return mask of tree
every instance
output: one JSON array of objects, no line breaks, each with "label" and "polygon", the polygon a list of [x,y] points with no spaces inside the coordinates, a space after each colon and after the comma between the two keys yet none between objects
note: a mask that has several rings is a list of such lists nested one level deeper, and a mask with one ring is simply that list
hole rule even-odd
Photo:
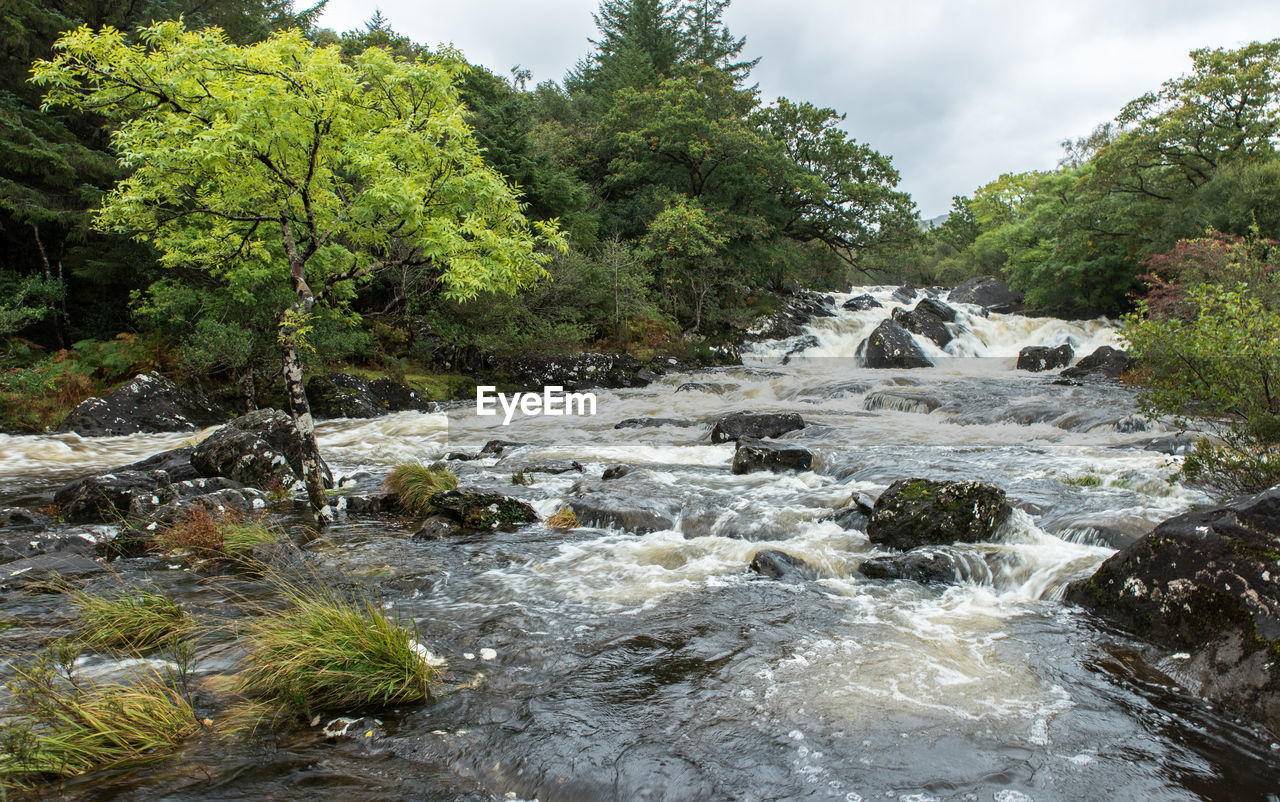
[{"label": "tree", "polygon": [[597,51],[579,63],[565,80],[571,91],[581,91],[597,96],[606,102],[620,89],[652,86],[671,73],[676,63],[679,49],[677,27],[671,3],[663,0],[602,0],[599,10],[592,15],[599,31],[599,39],[590,40]]},{"label": "tree", "polygon": [[760,59],[739,60],[745,45],[745,37],[734,38],[721,19],[731,0],[687,0],[680,8],[678,14],[678,40],[681,61],[688,64],[718,69],[732,76],[736,83],[744,82],[752,69],[759,63]]},{"label": "tree", "polygon": [[218,28],[189,32],[181,22],[163,22],[138,30],[139,45],[130,45],[119,30],[81,28],[59,39],[54,58],[35,64],[34,80],[46,89],[46,105],[91,111],[121,125],[113,143],[132,174],[109,194],[94,220],[101,229],[128,232],[155,245],[166,268],[197,267],[221,279],[245,300],[263,284],[291,289],[291,303],[277,311],[278,338],[290,411],[307,446],[304,475],[309,500],[322,521],[329,516],[322,465],[303,382],[301,358],[318,307],[345,308],[365,281],[380,271],[406,268],[437,273],[445,295],[462,299],[490,290],[513,292],[544,274],[539,244],[563,245],[553,226],[526,222],[512,188],[482,161],[454,87],[464,64],[451,52],[418,61],[400,61],[381,48],[369,48],[347,63],[337,47],[317,48],[298,31],[279,32],[258,45],[232,46]]}]

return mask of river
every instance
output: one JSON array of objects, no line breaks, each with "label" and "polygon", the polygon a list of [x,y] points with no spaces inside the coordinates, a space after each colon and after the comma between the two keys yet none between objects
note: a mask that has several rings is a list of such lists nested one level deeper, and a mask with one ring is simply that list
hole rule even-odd
[{"label": "river", "polygon": [[[643,535],[604,527],[555,532],[540,525],[443,541],[412,540],[413,522],[347,517],[306,547],[325,576],[370,587],[450,663],[449,688],[431,704],[386,713],[374,738],[325,739],[312,729],[262,745],[195,741],[180,757],[143,770],[75,780],[66,792],[88,799],[255,799],[822,800],[1275,799],[1280,763],[1270,738],[1218,714],[1178,686],[1180,656],[1153,650],[1058,600],[1066,582],[1089,575],[1118,545],[1208,498],[1173,481],[1172,434],[1136,416],[1132,391],[1117,383],[1056,384],[1056,371],[1034,374],[1013,369],[1021,346],[1072,344],[1078,356],[1117,341],[1111,324],[991,314],[962,306],[946,351],[919,337],[935,368],[873,371],[859,366],[855,348],[894,305],[890,288],[861,288],[886,306],[814,320],[801,340],[758,344],[739,366],[664,377],[646,388],[599,392],[596,416],[481,418],[466,410],[320,423],[320,446],[335,472],[372,488],[397,461],[437,459],[499,439],[525,443],[494,457],[454,463],[464,486],[488,487],[528,500],[544,517],[582,496],[639,507],[669,524]],[[895,479],[910,477],[987,481],[1005,489],[1016,509],[995,543],[957,546],[964,581],[943,585],[867,580],[854,571],[863,559],[880,553],[860,529],[843,529],[832,517],[855,494],[873,497]],[[0,436],[0,503],[42,505],[60,483],[191,441],[191,434],[105,438]],[[815,454],[810,472],[730,474],[733,445],[709,443],[710,422],[732,411],[798,411],[807,427],[784,437]],[[226,588],[157,559],[117,562],[120,576],[153,581],[199,614],[226,608]],[[68,616],[58,596],[14,597],[0,607],[19,629],[66,627]],[[753,555],[765,547],[784,551],[814,566],[814,581],[773,582],[747,570]],[[233,641],[210,645],[197,671],[211,685],[241,654]],[[555,475],[527,469],[572,459],[584,469]],[[662,418],[687,423],[614,428],[635,418]],[[626,476],[604,483],[601,470],[617,463],[631,467]],[[109,670],[108,658],[88,657],[86,670]],[[533,484],[511,483],[520,470]]]}]

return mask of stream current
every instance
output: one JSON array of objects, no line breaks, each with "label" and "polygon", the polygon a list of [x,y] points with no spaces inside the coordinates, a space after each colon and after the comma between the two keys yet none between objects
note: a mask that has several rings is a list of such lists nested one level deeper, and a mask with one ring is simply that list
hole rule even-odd
[{"label": "stream current", "polygon": [[[559,533],[539,525],[442,541],[412,540],[412,522],[351,516],[305,547],[326,575],[376,588],[387,610],[416,625],[421,639],[450,662],[448,691],[430,704],[385,713],[374,738],[327,739],[314,730],[251,746],[196,740],[179,758],[142,770],[82,778],[65,790],[86,799],[252,799],[825,800],[1274,799],[1280,784],[1280,752],[1269,736],[1216,713],[1179,684],[1179,656],[1153,650],[1058,600],[1067,582],[1087,576],[1118,546],[1207,498],[1171,480],[1178,438],[1136,415],[1131,390],[1118,383],[1055,384],[1057,370],[1035,375],[1013,369],[1020,347],[1070,343],[1079,357],[1116,340],[1110,324],[991,314],[962,305],[946,351],[917,338],[935,368],[877,371],[860,367],[855,348],[896,305],[889,288],[863,288],[885,307],[814,320],[802,338],[756,345],[739,366],[664,377],[646,388],[599,392],[595,416],[478,418],[469,409],[320,423],[320,447],[334,471],[372,489],[398,461],[439,459],[499,439],[521,443],[496,456],[452,463],[463,484],[526,499],[544,518],[580,497],[632,513],[649,531],[586,527]],[[1016,510],[994,543],[959,545],[961,580],[945,585],[867,580],[854,571],[861,560],[882,554],[859,528],[843,529],[832,516],[856,494],[870,499],[898,478],[990,481],[1006,490]],[[64,482],[191,441],[190,433],[103,438],[0,435],[0,503],[41,506]],[[710,444],[713,420],[733,411],[798,411],[807,427],[782,437],[815,454],[810,472],[731,474],[732,444]],[[138,558],[113,564],[121,578],[155,583],[196,611],[223,608],[225,590],[165,561]],[[72,618],[60,596],[0,597],[11,626],[5,642],[66,627]],[[772,582],[747,570],[755,552],[782,549],[817,569],[812,581]],[[206,650],[198,671],[207,683],[230,671],[243,652],[229,641]],[[554,475],[538,469],[575,459],[583,469]],[[87,657],[86,671],[114,670],[105,657]],[[603,468],[628,465],[627,475],[604,483]],[[519,471],[533,484],[512,484]]]}]

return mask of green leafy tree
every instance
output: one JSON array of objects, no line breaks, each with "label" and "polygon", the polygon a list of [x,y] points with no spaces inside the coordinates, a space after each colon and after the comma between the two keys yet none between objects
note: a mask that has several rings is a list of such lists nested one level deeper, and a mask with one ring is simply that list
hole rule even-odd
[{"label": "green leafy tree", "polygon": [[509,185],[482,161],[454,87],[464,64],[450,53],[411,63],[370,47],[348,63],[337,47],[317,48],[297,31],[277,33],[258,45],[242,47],[230,44],[218,28],[190,32],[178,21],[141,28],[136,46],[117,30],[80,28],[59,40],[54,58],[35,65],[35,80],[47,89],[46,104],[96,112],[121,125],[113,143],[133,173],[108,196],[95,221],[101,228],[131,233],[156,245],[164,267],[195,266],[217,277],[244,300],[263,285],[289,288],[292,302],[275,315],[290,411],[308,446],[304,469],[308,497],[322,520],[328,513],[321,463],[303,383],[302,358],[317,306],[347,308],[363,283],[382,270],[412,269],[437,273],[445,294],[461,299],[494,290],[512,292],[543,276],[540,242],[562,245],[554,226],[528,224]]},{"label": "green leafy tree", "polygon": [[697,333],[701,327],[708,298],[717,299],[731,279],[719,257],[727,239],[710,215],[698,203],[696,199],[679,196],[672,201],[653,220],[643,241],[644,255],[654,267],[657,277],[674,315],[679,315],[682,305],[692,312],[691,332]]}]

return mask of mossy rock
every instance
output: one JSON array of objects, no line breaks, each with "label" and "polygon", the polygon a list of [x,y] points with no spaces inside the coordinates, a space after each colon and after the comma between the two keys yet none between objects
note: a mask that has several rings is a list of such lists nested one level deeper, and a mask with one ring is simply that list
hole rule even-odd
[{"label": "mossy rock", "polygon": [[511,530],[520,525],[538,522],[539,518],[534,510],[525,502],[500,495],[455,489],[435,494],[430,501],[436,511],[453,519],[465,528],[474,530],[495,529]]},{"label": "mossy rock", "polygon": [[867,528],[868,537],[874,544],[904,551],[921,546],[989,541],[1012,512],[1004,491],[992,485],[975,482],[936,481],[916,478],[894,482],[875,503]]}]

